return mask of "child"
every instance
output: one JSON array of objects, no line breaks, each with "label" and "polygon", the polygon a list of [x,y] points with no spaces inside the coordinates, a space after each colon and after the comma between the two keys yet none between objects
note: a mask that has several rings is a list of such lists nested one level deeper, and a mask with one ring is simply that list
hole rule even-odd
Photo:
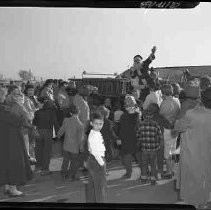
[{"label": "child", "polygon": [[[71,181],[76,180],[76,175],[78,168],[78,158],[81,145],[83,140],[84,134],[84,127],[82,123],[78,118],[79,112],[78,108],[74,105],[71,105],[69,109],[71,116],[70,118],[65,118],[63,122],[62,126],[58,132],[57,137],[60,138],[64,133],[65,135],[63,147],[64,152],[63,155],[63,162],[61,168],[61,172],[64,179],[70,177]],[[68,167],[70,161],[70,165],[69,172],[68,174]]]},{"label": "child", "polygon": [[89,174],[88,192],[89,198],[86,200],[89,202],[99,203],[103,203],[105,202],[106,190],[106,171],[105,152],[106,150],[104,145],[104,141],[101,132],[100,132],[103,126],[104,122],[104,118],[102,114],[98,113],[93,113],[91,117],[91,121],[90,123],[92,127],[92,128],[88,136],[88,144],[89,156],[87,162],[87,166]]},{"label": "child", "polygon": [[57,133],[58,128],[56,113],[53,107],[53,103],[46,97],[42,97],[38,99],[38,100],[40,104],[40,109],[35,112],[35,117],[34,115],[33,123],[37,128],[39,134],[39,138],[36,139],[35,148],[35,153],[37,161],[36,170],[39,171],[41,170],[41,175],[47,175],[51,173],[49,170],[50,161],[52,145],[53,131],[53,127]]},{"label": "child", "polygon": [[115,143],[118,138],[115,133],[113,129],[113,125],[112,121],[108,119],[109,117],[110,111],[104,106],[100,106],[98,109],[98,110],[104,117],[104,123],[102,128],[101,131],[105,144],[106,151],[105,154],[106,162],[109,162],[116,156],[114,148]]},{"label": "child", "polygon": [[141,175],[140,180],[142,184],[144,184],[148,182],[147,174],[148,164],[149,163],[150,163],[151,169],[151,184],[154,185],[156,184],[157,171],[156,166],[157,168],[157,153],[160,148],[160,145],[162,141],[163,136],[160,128],[156,121],[152,120],[153,115],[152,111],[149,109],[147,109],[145,114],[144,116],[144,120],[139,122],[139,124],[137,130],[137,139],[141,152],[141,161],[142,159],[141,168]]},{"label": "child", "polygon": [[[159,126],[161,130],[163,136],[165,128],[166,129],[171,129],[173,128],[173,124],[172,124],[164,117],[159,113],[160,111],[160,109],[158,105],[159,104],[153,103],[149,105],[148,109],[152,114],[152,120],[154,120]],[[162,138],[162,141],[160,143],[160,148],[157,153],[157,158],[158,172],[157,176],[158,180],[160,180],[163,174],[163,170],[164,154],[164,138]]]}]

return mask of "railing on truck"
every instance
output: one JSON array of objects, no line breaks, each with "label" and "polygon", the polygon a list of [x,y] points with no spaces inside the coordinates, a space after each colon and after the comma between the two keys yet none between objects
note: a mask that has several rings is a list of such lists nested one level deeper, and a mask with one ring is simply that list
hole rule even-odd
[{"label": "railing on truck", "polygon": [[98,88],[98,92],[100,95],[109,96],[117,96],[124,95],[128,93],[130,89],[130,80],[128,79],[107,78],[106,78],[84,78],[80,79],[71,79],[71,81],[75,82],[77,88],[78,87],[82,85],[89,85],[94,86]]}]

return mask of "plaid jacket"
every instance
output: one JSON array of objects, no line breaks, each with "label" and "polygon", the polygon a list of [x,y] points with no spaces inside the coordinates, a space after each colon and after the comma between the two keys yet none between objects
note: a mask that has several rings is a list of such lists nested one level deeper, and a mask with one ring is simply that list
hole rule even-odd
[{"label": "plaid jacket", "polygon": [[163,135],[159,126],[156,122],[149,118],[147,118],[143,121],[140,121],[137,130],[137,139],[138,145],[141,150],[150,151],[155,151],[160,149],[160,143],[163,137]]}]

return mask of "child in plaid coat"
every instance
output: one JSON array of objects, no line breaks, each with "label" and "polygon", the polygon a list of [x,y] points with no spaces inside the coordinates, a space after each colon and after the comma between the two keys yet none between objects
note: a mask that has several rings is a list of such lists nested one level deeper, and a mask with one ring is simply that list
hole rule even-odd
[{"label": "child in plaid coat", "polygon": [[151,183],[152,185],[156,184],[157,170],[157,154],[160,149],[162,140],[163,140],[163,135],[160,127],[157,122],[153,119],[153,114],[150,109],[147,109],[145,114],[143,117],[143,121],[139,121],[138,127],[137,130],[137,141],[139,148],[141,151],[141,161],[142,159],[141,168],[141,173],[140,182],[144,184],[148,182],[147,171],[148,167],[148,163],[150,164],[151,168]]}]

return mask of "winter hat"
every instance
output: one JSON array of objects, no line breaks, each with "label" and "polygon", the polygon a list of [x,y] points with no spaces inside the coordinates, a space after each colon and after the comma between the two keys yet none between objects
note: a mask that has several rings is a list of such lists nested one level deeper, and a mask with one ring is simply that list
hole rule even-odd
[{"label": "winter hat", "polygon": [[194,82],[189,82],[185,88],[184,89],[185,96],[188,98],[192,98],[196,99],[200,97],[200,88],[198,84]]},{"label": "winter hat", "polygon": [[135,99],[134,96],[128,95],[126,95],[125,98],[125,108],[131,107],[135,107],[137,104]]}]

